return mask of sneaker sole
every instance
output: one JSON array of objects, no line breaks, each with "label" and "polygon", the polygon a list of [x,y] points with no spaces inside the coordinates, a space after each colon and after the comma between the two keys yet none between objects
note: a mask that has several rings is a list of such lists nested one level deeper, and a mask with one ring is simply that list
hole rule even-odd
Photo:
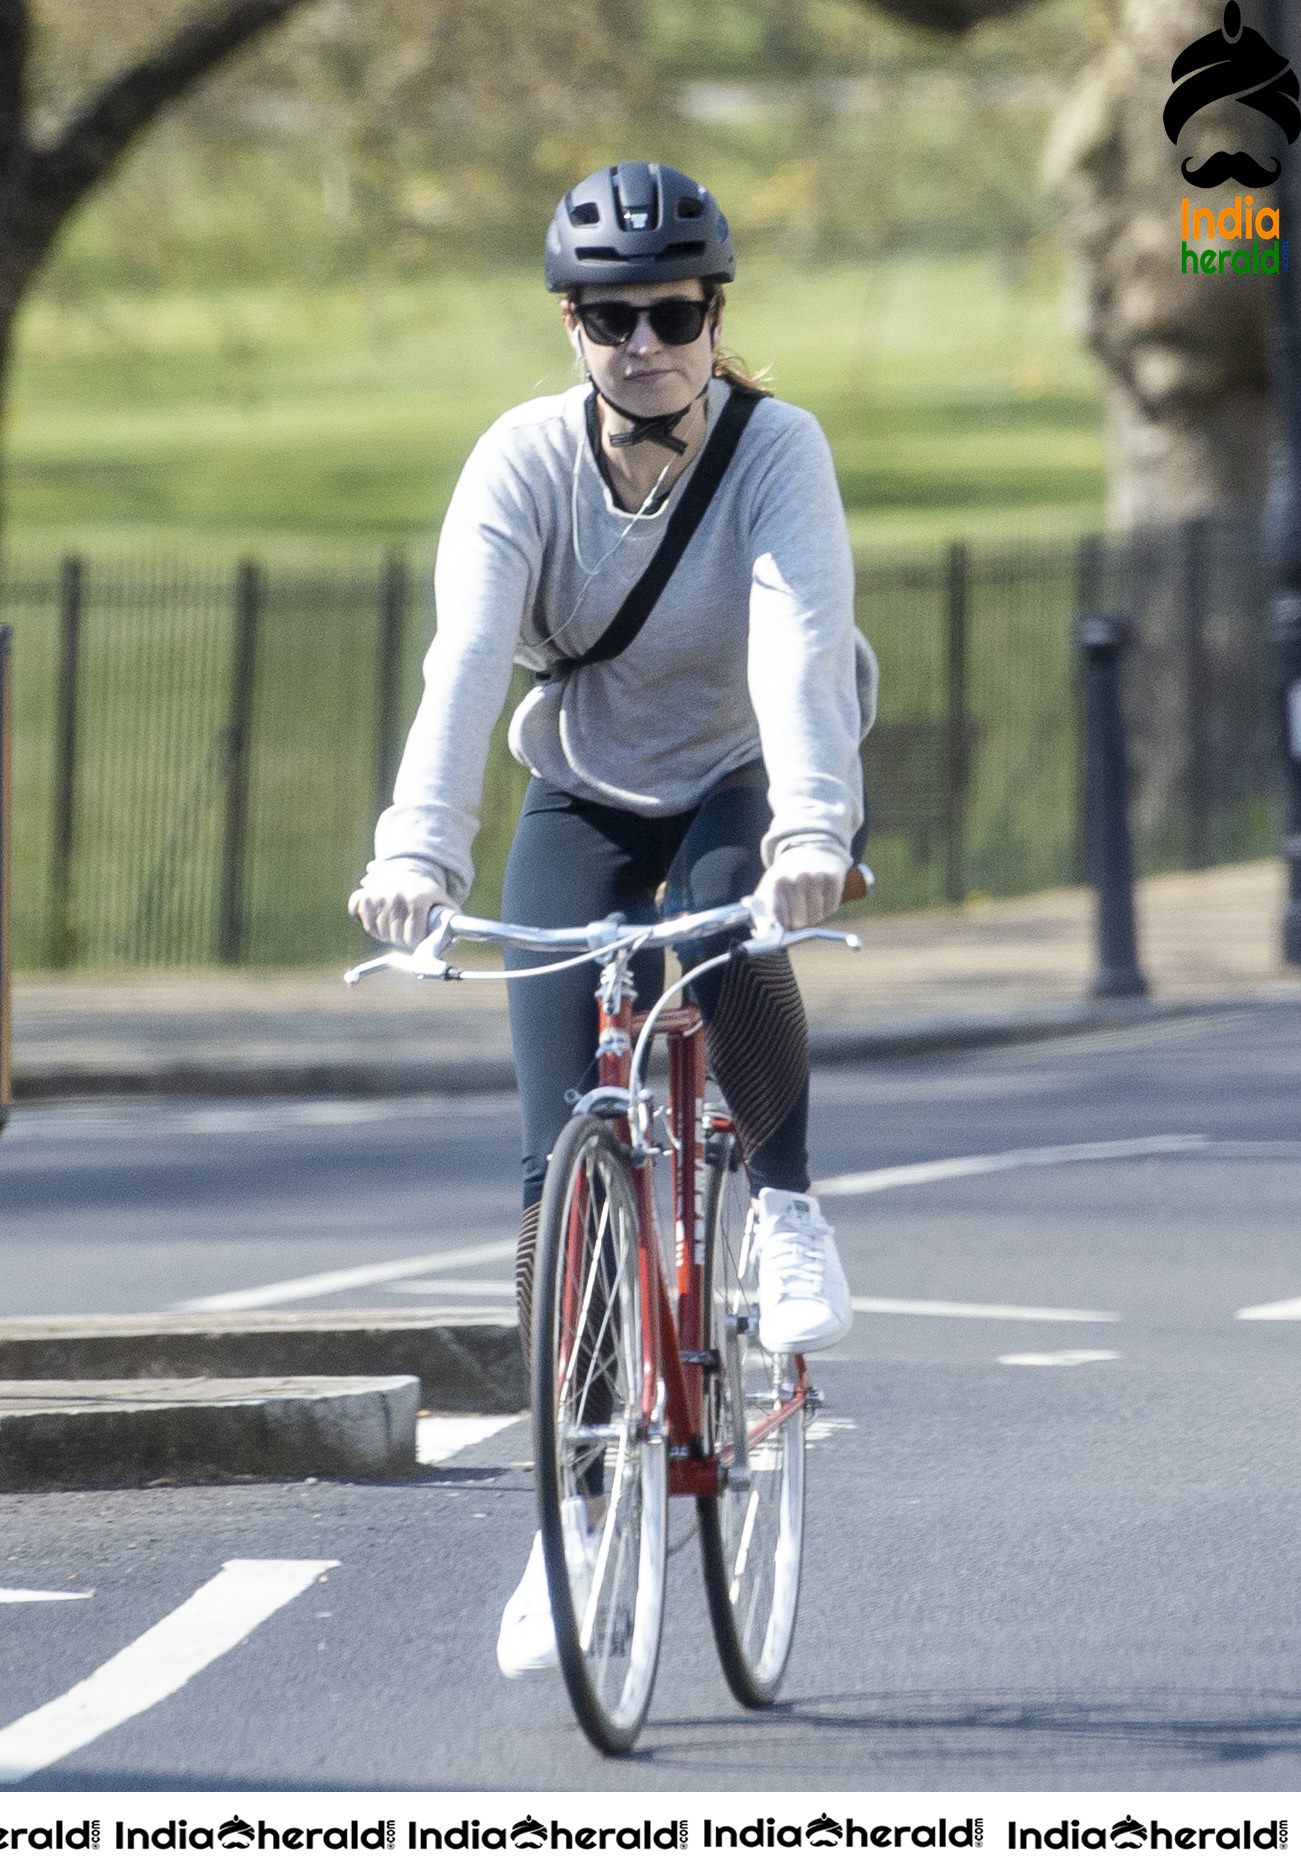
[{"label": "sneaker sole", "polygon": [[764,1351],[774,1354],[806,1354],[826,1350],[847,1338],[852,1329],[852,1320],[849,1325],[818,1337],[778,1343],[771,1342],[764,1337],[761,1329],[759,1337],[760,1344]]}]

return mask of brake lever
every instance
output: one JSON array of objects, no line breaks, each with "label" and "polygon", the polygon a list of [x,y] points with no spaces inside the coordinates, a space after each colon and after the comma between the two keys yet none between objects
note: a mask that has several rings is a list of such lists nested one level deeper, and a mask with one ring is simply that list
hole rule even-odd
[{"label": "brake lever", "polygon": [[382,955],[355,966],[345,973],[344,980],[348,986],[354,986],[364,977],[379,971],[394,971],[411,975],[419,979],[458,979],[460,972],[444,959],[441,952],[451,937],[450,924],[455,913],[450,907],[439,905],[430,913],[428,934],[412,951],[390,949]]}]

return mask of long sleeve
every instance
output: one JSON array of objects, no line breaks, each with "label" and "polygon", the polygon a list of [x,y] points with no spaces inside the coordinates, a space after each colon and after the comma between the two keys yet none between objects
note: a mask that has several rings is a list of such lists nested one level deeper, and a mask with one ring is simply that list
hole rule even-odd
[{"label": "long sleeve", "polygon": [[771,459],[759,488],[751,535],[753,566],[749,608],[748,681],[768,773],[772,821],[761,848],[765,865],[787,844],[823,844],[849,860],[849,843],[863,815],[859,745],[874,708],[876,664],[853,619],[853,558],[829,449],[817,421],[803,412]]},{"label": "long sleeve", "polygon": [[523,619],[532,601],[540,555],[539,522],[524,481],[509,462],[494,431],[489,431],[472,453],[454,491],[440,536],[435,567],[436,633],[425,659],[423,698],[408,737],[396,781],[393,805],[381,815],[376,828],[376,866],[398,860],[432,873],[460,903],[473,883],[472,845],[479,826],[479,808],[491,734],[505,702]]}]

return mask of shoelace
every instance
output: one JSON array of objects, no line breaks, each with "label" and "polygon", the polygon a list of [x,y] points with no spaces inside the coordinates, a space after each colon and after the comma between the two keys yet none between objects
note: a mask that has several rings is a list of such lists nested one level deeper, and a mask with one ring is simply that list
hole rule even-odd
[{"label": "shoelace", "polygon": [[764,1271],[775,1276],[783,1298],[803,1294],[816,1295],[821,1292],[826,1253],[832,1242],[832,1233],[828,1224],[809,1221],[806,1234],[781,1225],[762,1250]]}]

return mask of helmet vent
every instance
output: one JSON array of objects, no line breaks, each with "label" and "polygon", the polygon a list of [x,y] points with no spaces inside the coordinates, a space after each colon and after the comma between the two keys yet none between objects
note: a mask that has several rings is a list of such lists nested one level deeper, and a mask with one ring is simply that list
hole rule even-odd
[{"label": "helmet vent", "polygon": [[705,245],[704,241],[680,241],[667,244],[660,250],[659,258],[663,260],[685,259],[705,254]]},{"label": "helmet vent", "polygon": [[677,215],[679,219],[692,219],[699,218],[704,212],[703,204],[697,197],[681,197],[677,206]]},{"label": "helmet vent", "polygon": [[601,212],[599,206],[592,202],[584,202],[570,208],[569,213],[571,224],[578,226],[585,226],[597,224],[601,218]]}]

